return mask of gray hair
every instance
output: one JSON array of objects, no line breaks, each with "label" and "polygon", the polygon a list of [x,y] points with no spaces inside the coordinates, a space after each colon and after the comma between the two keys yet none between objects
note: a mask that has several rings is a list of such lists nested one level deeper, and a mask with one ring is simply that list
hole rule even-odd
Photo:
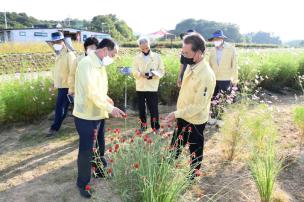
[{"label": "gray hair", "polygon": [[149,45],[147,46],[150,46],[150,42],[149,38],[146,37],[142,37],[138,39],[138,45],[147,44]]}]

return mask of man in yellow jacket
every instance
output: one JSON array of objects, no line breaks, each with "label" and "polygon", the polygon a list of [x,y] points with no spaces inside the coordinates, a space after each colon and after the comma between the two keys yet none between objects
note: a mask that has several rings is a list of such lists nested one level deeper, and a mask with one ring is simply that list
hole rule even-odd
[{"label": "man in yellow jacket", "polygon": [[140,38],[138,41],[139,47],[141,51],[134,59],[133,66],[133,75],[135,79],[136,83],[136,89],[138,100],[139,115],[141,123],[140,130],[142,132],[146,130],[147,128],[146,103],[151,115],[151,126],[153,130],[158,131],[160,127],[159,122],[158,99],[158,91],[159,83],[160,79],[164,76],[165,72],[164,66],[162,61],[160,55],[151,51],[150,47],[150,43],[148,38]]},{"label": "man in yellow jacket", "polygon": [[68,80],[71,69],[75,68],[76,64],[76,56],[74,52],[65,45],[63,33],[59,32],[54,32],[56,33],[52,33],[52,41],[48,41],[52,44],[56,54],[56,58],[54,68],[53,67],[52,72],[54,87],[58,89],[58,93],[56,103],[55,114],[55,118],[53,123],[47,135],[49,137],[55,136],[61,126],[63,121],[67,114],[69,105],[69,101],[67,95],[68,95],[69,85]]},{"label": "man in yellow jacket", "polygon": [[221,92],[229,92],[232,85],[233,86],[237,87],[238,78],[237,56],[235,47],[225,42],[226,37],[227,38],[221,30],[217,30],[219,31],[214,32],[212,37],[207,40],[214,43],[215,47],[211,50],[210,54],[209,63],[215,74],[216,78],[216,90],[215,88],[214,96]]},{"label": "man in yellow jacket", "polygon": [[194,179],[199,171],[203,157],[204,135],[204,131],[207,120],[208,122],[211,100],[215,87],[216,81],[215,76],[213,71],[207,62],[205,62],[204,57],[206,46],[204,38],[199,33],[194,33],[186,36],[183,41],[182,55],[189,60],[183,79],[177,103],[177,110],[171,113],[166,117],[165,122],[173,122],[176,118],[177,124],[177,130],[175,130],[171,143],[172,147],[177,159],[181,151],[183,146],[188,145],[189,147],[192,160],[191,165],[190,179]]},{"label": "man in yellow jacket", "polygon": [[[115,42],[110,39],[103,39],[99,44],[96,51],[91,53],[80,61],[76,69],[75,84],[75,92],[74,109],[73,114],[75,118],[75,123],[77,131],[79,135],[79,150],[77,163],[78,165],[78,172],[77,185],[82,196],[86,198],[91,198],[91,192],[87,188],[91,178],[91,164],[93,153],[94,140],[97,140],[99,148],[99,153],[103,164],[106,168],[107,164],[104,157],[105,149],[105,141],[104,137],[105,129],[105,119],[109,118],[109,113],[118,118],[125,116],[125,113],[113,105],[113,101],[108,96],[108,78],[106,69],[108,65],[112,63],[114,56],[117,54],[118,48]],[[99,173],[99,177],[103,177],[105,173]]]}]

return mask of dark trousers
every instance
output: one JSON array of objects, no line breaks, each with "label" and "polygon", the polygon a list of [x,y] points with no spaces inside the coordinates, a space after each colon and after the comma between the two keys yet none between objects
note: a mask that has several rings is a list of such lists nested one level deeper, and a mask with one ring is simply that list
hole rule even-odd
[{"label": "dark trousers", "polygon": [[174,148],[175,154],[175,158],[177,159],[182,151],[183,147],[188,143],[191,156],[191,170],[197,169],[199,170],[201,166],[201,163],[203,159],[204,138],[204,134],[203,134],[205,127],[206,124],[196,125],[190,123],[182,119],[177,119],[177,128],[174,132],[171,142],[171,146]]},{"label": "dark trousers", "polygon": [[218,95],[218,93],[222,93],[222,92],[226,93],[230,93],[231,89],[231,81],[227,80],[225,81],[216,81],[216,85],[213,96],[214,96],[214,97]]},{"label": "dark trousers", "polygon": [[159,122],[158,102],[158,93],[156,92],[141,92],[137,91],[138,100],[139,116],[142,124],[143,125],[140,126],[145,127],[143,124],[146,124],[147,122],[146,108],[146,104],[150,112],[151,118],[151,126],[154,130],[154,127],[157,131],[160,127]]},{"label": "dark trousers", "polygon": [[67,114],[69,105],[69,101],[67,97],[68,92],[68,88],[59,88],[56,102],[55,113],[55,118],[53,123],[51,127],[52,130],[56,130],[57,131],[59,130],[61,126],[63,121],[65,118]]},{"label": "dark trousers", "polygon": [[104,124],[105,126],[105,120],[100,120],[96,121],[86,120],[75,117],[75,123],[77,131],[79,135],[79,150],[77,162],[78,168],[78,174],[77,183],[78,187],[83,188],[90,182],[91,176],[91,168],[93,157],[93,149],[94,137],[96,137],[99,148],[99,153],[102,158],[105,152],[105,141],[104,137],[105,129]]}]

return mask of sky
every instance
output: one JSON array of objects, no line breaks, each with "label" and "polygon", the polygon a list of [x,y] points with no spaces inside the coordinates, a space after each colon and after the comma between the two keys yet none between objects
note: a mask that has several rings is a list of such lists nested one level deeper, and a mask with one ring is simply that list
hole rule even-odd
[{"label": "sky", "polygon": [[147,1],[141,0],[90,0],[86,1],[76,0],[53,0],[49,1],[33,0],[0,0],[0,11],[15,12],[24,12],[28,15],[43,20],[61,20],[67,17],[90,20],[96,15],[115,14],[118,18],[123,20],[137,33],[147,34],[158,31],[162,28],[167,30],[174,29],[176,24],[185,19],[191,18],[233,23],[239,25],[241,33],[263,31],[270,32],[279,37],[284,41],[300,39],[304,39],[304,24],[302,19],[304,19],[303,11],[304,5],[304,0],[212,0],[190,0],[186,1],[160,0]]}]

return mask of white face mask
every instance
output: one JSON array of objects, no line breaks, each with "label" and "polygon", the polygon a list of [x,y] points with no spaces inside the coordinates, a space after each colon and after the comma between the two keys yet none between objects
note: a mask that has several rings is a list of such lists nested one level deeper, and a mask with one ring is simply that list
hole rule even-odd
[{"label": "white face mask", "polygon": [[62,50],[63,46],[60,44],[54,44],[53,47],[56,52],[58,52]]},{"label": "white face mask", "polygon": [[113,63],[114,60],[112,60],[114,59],[108,56],[105,56],[102,60],[103,65],[106,66],[107,66]]},{"label": "white face mask", "polygon": [[215,41],[213,42],[215,46],[216,47],[220,47],[222,45],[223,41]]}]

